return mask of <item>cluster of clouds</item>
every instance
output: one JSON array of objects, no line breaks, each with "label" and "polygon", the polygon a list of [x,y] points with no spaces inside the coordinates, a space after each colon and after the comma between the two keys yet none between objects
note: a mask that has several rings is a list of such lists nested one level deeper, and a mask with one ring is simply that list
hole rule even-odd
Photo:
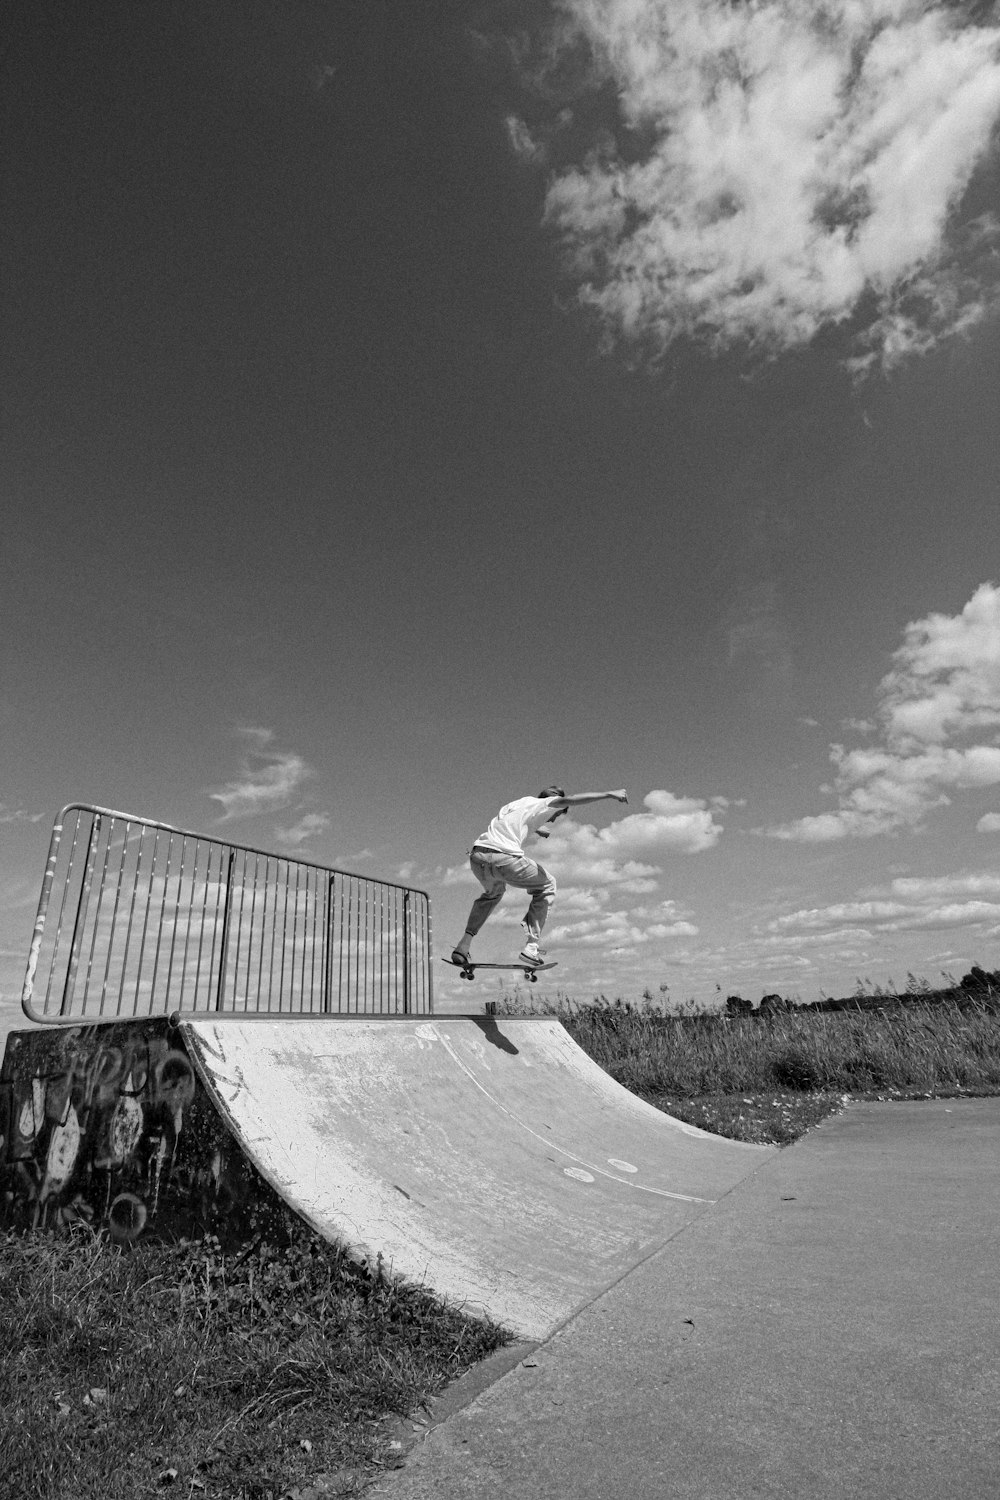
[{"label": "cluster of clouds", "polygon": [[[281,749],[276,745],[273,731],[264,727],[242,726],[235,732],[245,747],[238,775],[221,786],[208,790],[207,795],[221,805],[220,824],[275,813],[298,803],[303,789],[314,774],[312,767],[297,753]],[[279,842],[291,848],[301,847],[307,840],[325,831],[330,823],[329,815],[321,811],[308,811],[296,806],[299,816],[291,824],[275,826],[274,833]]]},{"label": "cluster of clouds", "polygon": [[786,913],[768,923],[768,931],[781,941],[796,940],[807,943],[841,940],[846,936],[868,939],[877,934],[945,929],[990,923],[989,936],[1000,934],[1000,875],[978,873],[962,875],[926,877],[899,877],[859,899]]},{"label": "cluster of clouds", "polygon": [[[825,843],[850,837],[865,838],[921,827],[931,810],[950,804],[953,794],[962,790],[1000,788],[1000,587],[989,582],[980,586],[957,616],[934,613],[906,627],[903,644],[893,655],[892,667],[879,684],[877,720],[871,727],[878,742],[849,749],[841,744],[831,745],[838,808],[767,829],[770,837],[807,843]],[[1000,832],[1000,812],[989,811],[976,824],[980,833]]]},{"label": "cluster of clouds", "polygon": [[[775,353],[806,344],[825,328],[849,323],[856,343],[848,363],[859,374],[877,363],[887,368],[981,322],[998,304],[997,223],[985,214],[960,219],[961,202],[976,168],[988,156],[1000,110],[1000,26],[979,24],[969,7],[924,0],[788,0],[561,0],[558,25],[548,38],[548,75],[584,50],[590,62],[574,100],[533,117],[507,120],[511,146],[523,159],[550,169],[545,216],[560,240],[581,301],[597,313],[608,333],[660,354],[682,334],[719,350],[738,345]],[[593,102],[602,91],[615,94],[616,117],[597,123]]]}]

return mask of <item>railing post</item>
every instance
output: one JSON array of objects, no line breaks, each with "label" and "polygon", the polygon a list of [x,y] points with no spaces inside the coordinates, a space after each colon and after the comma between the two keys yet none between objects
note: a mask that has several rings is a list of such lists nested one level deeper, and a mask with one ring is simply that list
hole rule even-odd
[{"label": "railing post", "polygon": [[48,910],[63,829],[63,824],[60,818],[54,823],[31,942],[25,976],[23,983],[21,1001],[23,1011],[30,1019],[34,1019],[31,1007],[36,972]]},{"label": "railing post", "polygon": [[85,923],[92,877],[91,864],[95,835],[99,834],[101,819],[100,814],[95,814],[90,828],[81,884],[81,890],[75,917],[66,975],[60,1009],[60,1015],[66,1015],[69,1011],[79,958],[78,941],[80,935],[81,915]]},{"label": "railing post", "polygon": [[410,893],[407,889],[404,894],[403,917],[403,1014],[410,1014],[411,1009],[410,941],[411,935],[411,922]]},{"label": "railing post", "polygon": [[219,976],[216,1000],[216,1010],[221,1010],[223,1006],[223,993],[228,955],[228,943],[232,898],[232,877],[235,860],[235,850],[230,849],[228,858],[226,884],[226,896],[223,917]]},{"label": "railing post", "polygon": [[331,992],[333,951],[332,936],[334,875],[328,874],[325,884],[325,909],[323,929],[322,1009],[324,1014],[328,1014],[330,1010],[330,996]]}]

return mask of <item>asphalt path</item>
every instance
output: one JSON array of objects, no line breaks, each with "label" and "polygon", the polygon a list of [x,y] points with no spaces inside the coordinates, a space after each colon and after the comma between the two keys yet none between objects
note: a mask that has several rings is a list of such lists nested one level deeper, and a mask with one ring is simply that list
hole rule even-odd
[{"label": "asphalt path", "polygon": [[769,1161],[676,1234],[664,1247],[575,1317],[462,1407],[450,1394],[402,1469],[380,1481],[371,1493],[391,1500],[749,1500],[980,1500],[1000,1493],[1000,1099],[854,1104]]}]

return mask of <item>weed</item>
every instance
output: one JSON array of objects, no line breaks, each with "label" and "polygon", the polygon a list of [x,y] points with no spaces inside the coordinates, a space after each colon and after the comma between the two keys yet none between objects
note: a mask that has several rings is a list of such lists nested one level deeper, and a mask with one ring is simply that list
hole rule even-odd
[{"label": "weed", "polygon": [[468,1319],[423,1291],[381,1274],[370,1275],[301,1226],[280,1253],[263,1244],[242,1255],[225,1255],[215,1239],[172,1246],[144,1242],[126,1254],[83,1227],[64,1238],[0,1236],[0,1467],[8,1500],[131,1500],[165,1491],[201,1496],[278,1495],[322,1469],[372,1473],[395,1462],[387,1420],[415,1409],[452,1376],[508,1340],[495,1324]]}]

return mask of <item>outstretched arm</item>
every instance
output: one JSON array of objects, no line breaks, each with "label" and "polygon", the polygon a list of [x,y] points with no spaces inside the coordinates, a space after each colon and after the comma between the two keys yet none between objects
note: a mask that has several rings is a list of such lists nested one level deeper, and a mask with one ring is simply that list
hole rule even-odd
[{"label": "outstretched arm", "polygon": [[598,793],[584,793],[567,795],[549,799],[550,806],[559,809],[611,799],[627,804],[628,800],[626,790],[622,788],[617,790],[611,790]]}]

